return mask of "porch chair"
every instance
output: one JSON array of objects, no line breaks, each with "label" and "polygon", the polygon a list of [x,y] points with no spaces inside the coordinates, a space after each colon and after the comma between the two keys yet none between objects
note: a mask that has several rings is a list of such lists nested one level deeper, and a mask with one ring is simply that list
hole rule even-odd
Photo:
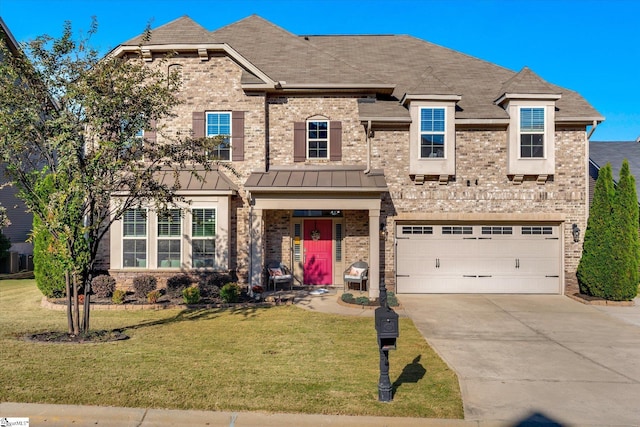
[{"label": "porch chair", "polygon": [[289,283],[291,291],[293,287],[293,275],[290,269],[285,265],[279,261],[272,261],[267,264],[266,272],[268,280],[267,283],[267,290],[269,290],[270,285],[273,284],[274,291],[277,290],[277,285],[283,283]]},{"label": "porch chair", "polygon": [[355,283],[359,285],[359,291],[366,290],[366,283],[368,279],[368,264],[363,261],[359,261],[350,265],[344,272],[344,289],[345,291],[349,289],[349,283]]}]

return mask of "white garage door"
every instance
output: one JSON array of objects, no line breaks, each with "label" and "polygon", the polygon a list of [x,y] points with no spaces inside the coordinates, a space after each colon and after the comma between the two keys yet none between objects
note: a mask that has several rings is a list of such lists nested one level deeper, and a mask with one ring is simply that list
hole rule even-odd
[{"label": "white garage door", "polygon": [[398,293],[520,293],[557,294],[561,292],[561,282],[560,273],[562,256],[558,225],[406,225],[398,224],[396,231],[396,269]]}]

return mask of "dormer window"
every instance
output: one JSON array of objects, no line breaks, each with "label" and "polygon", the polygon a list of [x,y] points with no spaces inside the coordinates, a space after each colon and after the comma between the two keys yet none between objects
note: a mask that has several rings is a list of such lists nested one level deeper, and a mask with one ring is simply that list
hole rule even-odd
[{"label": "dormer window", "polygon": [[423,184],[426,177],[436,177],[441,184],[446,184],[451,176],[455,175],[455,146],[456,142],[455,127],[455,106],[460,97],[456,95],[407,95],[404,101],[408,106],[411,118],[410,139],[409,174],[413,176],[415,184]]},{"label": "dormer window", "polygon": [[420,108],[420,158],[445,158],[445,108]]},{"label": "dormer window", "polygon": [[522,107],[520,110],[519,120],[520,128],[520,158],[544,158],[545,113],[544,107]]}]

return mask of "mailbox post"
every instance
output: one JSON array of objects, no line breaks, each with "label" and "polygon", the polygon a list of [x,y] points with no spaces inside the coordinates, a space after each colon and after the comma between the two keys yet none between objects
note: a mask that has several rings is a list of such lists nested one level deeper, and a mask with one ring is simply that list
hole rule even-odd
[{"label": "mailbox post", "polygon": [[379,397],[379,401],[384,402],[388,402],[392,401],[393,395],[392,385],[389,376],[389,364],[388,351],[396,349],[396,340],[399,336],[398,319],[398,315],[387,305],[387,293],[384,281],[380,281],[380,293],[379,297],[380,303],[380,307],[375,310],[375,325],[377,333],[377,338],[380,354],[380,376],[378,385]]}]

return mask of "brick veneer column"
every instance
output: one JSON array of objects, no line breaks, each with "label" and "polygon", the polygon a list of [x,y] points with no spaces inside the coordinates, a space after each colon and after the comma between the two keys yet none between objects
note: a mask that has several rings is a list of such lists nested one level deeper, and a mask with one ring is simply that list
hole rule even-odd
[{"label": "brick veneer column", "polygon": [[250,257],[249,286],[262,285],[263,246],[262,242],[263,234],[263,213],[262,209],[252,209],[250,216]]},{"label": "brick veneer column", "polygon": [[380,209],[369,209],[369,270],[368,277],[369,297],[374,298],[378,297],[379,293],[380,267],[380,252],[379,231]]}]

